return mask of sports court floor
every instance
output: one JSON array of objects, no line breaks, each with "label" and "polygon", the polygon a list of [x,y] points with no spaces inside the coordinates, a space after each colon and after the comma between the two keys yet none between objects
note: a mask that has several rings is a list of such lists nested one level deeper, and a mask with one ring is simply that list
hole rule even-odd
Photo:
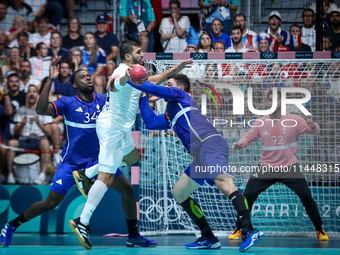
[{"label": "sports court floor", "polygon": [[[226,254],[230,255],[235,254],[241,254],[238,250],[241,240],[236,240],[230,241],[225,237],[219,237],[222,247],[220,250],[186,250],[183,245],[193,241],[197,238],[193,235],[178,235],[158,236],[150,238],[159,241],[159,246],[154,248],[126,248],[125,245],[126,238],[105,238],[100,235],[90,235],[90,241],[93,246],[92,250],[87,250],[82,247],[74,234],[32,234],[16,233],[13,237],[11,245],[7,248],[0,247],[0,254],[9,255],[26,255],[63,254],[67,255],[74,254],[89,254],[93,255],[116,254],[136,254],[165,255],[169,254],[184,255],[201,255],[210,254],[215,255]],[[282,255],[295,254],[303,255],[312,254],[340,254],[340,239],[332,239],[327,242],[320,242],[315,239],[317,238],[266,237],[244,254],[278,254]]]}]

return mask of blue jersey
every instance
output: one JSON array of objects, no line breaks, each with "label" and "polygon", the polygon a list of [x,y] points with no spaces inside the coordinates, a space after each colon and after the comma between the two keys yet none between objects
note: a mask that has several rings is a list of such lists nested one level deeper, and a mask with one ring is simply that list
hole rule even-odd
[{"label": "blue jersey", "polygon": [[96,132],[96,120],[102,109],[106,101],[106,94],[103,95],[94,93],[94,100],[91,102],[82,101],[78,96],[63,97],[51,103],[55,106],[56,115],[63,116],[67,134],[67,141],[63,149],[61,161],[64,163],[72,165],[78,165],[96,160],[98,158],[99,150],[99,141]]}]

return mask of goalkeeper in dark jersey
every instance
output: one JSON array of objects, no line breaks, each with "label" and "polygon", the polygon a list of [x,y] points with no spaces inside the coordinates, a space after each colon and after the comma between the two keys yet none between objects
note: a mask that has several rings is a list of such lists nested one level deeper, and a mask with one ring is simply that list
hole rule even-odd
[{"label": "goalkeeper in dark jersey", "polygon": [[[130,85],[148,94],[163,98],[167,101],[167,114],[156,115],[150,107],[147,96],[143,96],[140,100],[140,107],[142,116],[148,129],[157,130],[166,130],[172,128],[190,154],[196,158],[193,161],[181,176],[175,185],[172,191],[173,197],[184,209],[200,229],[202,235],[196,242],[190,243],[185,246],[188,249],[219,249],[221,245],[217,237],[215,237],[202,212],[198,203],[190,197],[191,193],[206,183],[210,185],[216,185],[222,193],[230,199],[238,214],[238,219],[242,222],[243,236],[243,240],[239,251],[246,251],[264,236],[263,232],[253,228],[246,202],[243,196],[235,186],[233,174],[228,167],[228,157],[229,151],[227,142],[207,120],[202,114],[195,101],[189,94],[190,86],[190,82],[187,76],[182,74],[175,74],[168,77],[167,83],[168,87],[158,86],[148,82],[140,86],[133,85],[129,80]],[[199,171],[206,167],[217,166],[220,165],[220,171]]]}]

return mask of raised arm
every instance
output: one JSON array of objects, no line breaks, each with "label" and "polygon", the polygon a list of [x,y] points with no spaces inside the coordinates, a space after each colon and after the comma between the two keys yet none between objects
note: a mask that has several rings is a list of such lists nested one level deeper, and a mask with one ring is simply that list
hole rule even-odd
[{"label": "raised arm", "polygon": [[167,119],[165,115],[165,114],[156,115],[150,107],[148,99],[146,95],[140,98],[140,106],[141,114],[148,130],[166,130],[171,128]]},{"label": "raised arm", "polygon": [[133,87],[145,93],[149,94],[166,99],[166,100],[173,99],[175,98],[173,94],[172,95],[169,87],[159,86],[156,85],[148,81],[147,81],[142,85],[135,85],[129,81],[128,80],[128,84],[129,84]]},{"label": "raised arm", "polygon": [[41,115],[47,115],[52,116],[56,115],[55,109],[53,105],[49,102],[49,94],[53,81],[58,77],[59,73],[59,67],[58,62],[60,57],[56,57],[55,59],[54,57],[50,66],[50,71],[49,76],[45,83],[36,107],[36,112]]}]

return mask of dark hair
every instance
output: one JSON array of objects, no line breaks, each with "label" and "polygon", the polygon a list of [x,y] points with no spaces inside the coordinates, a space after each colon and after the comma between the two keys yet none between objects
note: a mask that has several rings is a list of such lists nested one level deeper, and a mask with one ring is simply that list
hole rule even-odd
[{"label": "dark hair", "polygon": [[13,77],[17,77],[19,80],[19,75],[16,73],[12,73],[7,76],[7,80],[8,80]]},{"label": "dark hair", "polygon": [[216,20],[220,21],[221,26],[223,26],[223,23],[220,19],[216,18],[211,22],[211,24],[215,22],[213,21],[217,21]]},{"label": "dark hair", "polygon": [[218,43],[223,44],[225,50],[226,47],[225,42],[220,40],[218,41],[217,41],[213,44],[216,45]]},{"label": "dark hair", "polygon": [[123,41],[120,46],[120,56],[122,61],[126,60],[125,59],[125,55],[128,54],[132,54],[133,50],[133,46],[140,47],[140,46],[137,42],[133,41]]},{"label": "dark hair", "polygon": [[68,59],[62,59],[59,63],[59,67],[61,67],[61,64],[65,64],[64,63],[68,64],[68,65],[70,69],[72,64],[71,61]]},{"label": "dark hair", "polygon": [[176,4],[178,8],[181,8],[181,5],[179,1],[177,0],[170,0],[169,5],[169,10],[172,4]]},{"label": "dark hair", "polygon": [[44,19],[48,24],[49,22],[49,21],[48,17],[44,16],[39,16],[41,17],[37,17],[36,20],[37,24],[43,23],[42,22]]},{"label": "dark hair", "polygon": [[3,0],[0,0],[0,4],[5,5],[7,8],[8,6],[7,1]]},{"label": "dark hair", "polygon": [[242,30],[240,26],[233,26],[231,30],[231,31],[236,30],[240,30],[240,31],[242,35]]},{"label": "dark hair", "polygon": [[306,12],[312,12],[312,15],[315,16],[315,14],[314,10],[310,8],[307,8],[303,10],[302,15],[302,17],[305,13]]},{"label": "dark hair", "polygon": [[17,39],[18,38],[22,36],[26,37],[27,39],[29,37],[28,33],[24,31],[20,31],[17,35]]},{"label": "dark hair", "polygon": [[47,44],[43,42],[41,42],[36,45],[36,50],[41,50],[42,46],[45,45],[47,46]]},{"label": "dark hair", "polygon": [[[35,86],[34,84],[30,84],[28,85],[27,92],[28,92],[29,88],[33,86],[34,88],[36,88],[37,91],[39,95],[40,93],[38,89],[37,86]],[[27,93],[28,94],[28,93]]]},{"label": "dark hair", "polygon": [[325,38],[329,39],[330,42],[332,42],[332,37],[330,35],[326,34],[325,35],[324,33],[323,38]]},{"label": "dark hair", "polygon": [[[273,95],[273,90],[270,90],[267,95],[267,100],[268,100],[270,95]],[[277,94],[281,100],[281,91],[279,90],[277,90]]]},{"label": "dark hair", "polygon": [[189,92],[190,90],[190,81],[188,77],[186,75],[182,74],[173,74],[169,76],[168,76],[167,80],[172,79],[173,79],[177,82],[176,83],[184,86],[184,91]]},{"label": "dark hair", "polygon": [[28,62],[30,65],[31,67],[31,63],[28,59],[24,58],[26,59],[21,60],[20,65],[24,62]]},{"label": "dark hair", "polygon": [[70,80],[72,85],[77,82],[75,82],[76,75],[78,72],[83,71],[87,71],[83,69],[78,69],[78,70],[74,72],[71,76],[71,79]]},{"label": "dark hair", "polygon": [[61,39],[62,37],[62,36],[60,32],[58,31],[52,31],[51,34],[51,39],[53,34],[58,34]]},{"label": "dark hair", "polygon": [[240,13],[241,14],[237,14],[234,18],[234,22],[236,22],[236,17],[243,16],[243,17],[246,22],[246,16],[244,14]]},{"label": "dark hair", "polygon": [[302,34],[302,30],[300,26],[298,24],[294,24],[290,26],[289,33],[291,32],[291,28],[294,27],[298,27],[300,30],[300,34]]},{"label": "dark hair", "polygon": [[201,42],[201,39],[203,35],[208,35],[211,41],[210,46],[210,50],[214,48],[213,45],[213,41],[212,37],[210,33],[206,31],[204,31],[200,36],[198,45],[197,46],[197,51],[198,53],[199,49],[203,49]]}]

